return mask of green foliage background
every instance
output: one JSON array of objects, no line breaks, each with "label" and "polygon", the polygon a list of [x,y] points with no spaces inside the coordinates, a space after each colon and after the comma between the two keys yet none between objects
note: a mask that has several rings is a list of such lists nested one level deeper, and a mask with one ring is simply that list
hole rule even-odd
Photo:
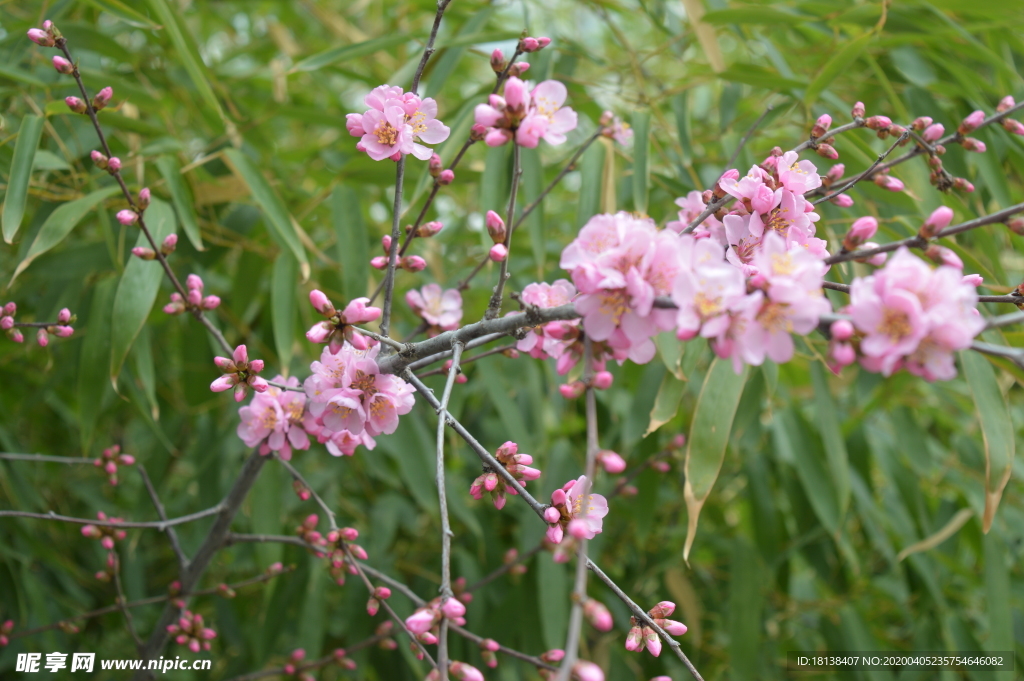
[{"label": "green foliage background", "polygon": [[[152,313],[147,300],[114,302],[122,278],[125,294],[158,278],[128,263],[136,235],[112,219],[124,201],[107,192],[69,234],[10,281],[53,211],[112,183],[87,160],[96,142],[86,118],[69,114],[61,100],[76,90],[23,35],[48,17],[65,33],[91,91],[110,84],[120,107],[100,114],[132,187],[152,186],[168,224],[182,236],[171,262],[180,277],[196,271],[224,301],[214,316],[231,342],[243,342],[274,371],[304,376],[317,352],[301,336],[314,319],[304,295],[318,286],[337,302],[367,293],[379,278],[366,264],[388,229],[394,167],[357,153],[343,123],[368,89],[384,82],[408,86],[433,16],[433,2],[32,0],[0,3],[0,194],[7,190],[17,130],[30,113],[46,115],[23,224],[13,244],[0,247],[0,301],[17,300],[20,320],[49,320],[65,305],[79,314],[75,336],[46,348],[0,341],[0,449],[89,457],[116,442],[146,465],[173,517],[211,506],[222,498],[245,456],[232,400],[209,392],[215,349],[199,324],[158,311],[171,289],[163,280]],[[645,470],[632,497],[617,496],[593,549],[608,573],[645,608],[669,598],[690,628],[682,646],[707,679],[783,679],[788,650],[1017,650],[1017,666],[1024,665],[1024,514],[1020,457],[990,532],[983,535],[984,443],[970,389],[963,379],[933,385],[903,373],[887,379],[851,368],[835,379],[817,361],[825,342],[811,335],[791,364],[750,370],[719,477],[704,509],[689,566],[681,559],[687,523],[680,457],[667,475]],[[553,37],[553,46],[531,57],[530,78],[564,80],[581,123],[564,146],[524,151],[524,199],[530,202],[592,130],[605,107],[650,128],[649,176],[634,173],[634,149],[598,143],[515,237],[511,287],[559,277],[558,254],[586,218],[598,211],[643,208],[660,223],[674,217],[673,199],[714,182],[747,128],[771,102],[775,108],[734,165],[745,170],[775,145],[792,148],[822,112],[844,123],[854,100],[901,123],[929,114],[951,131],[965,114],[1024,91],[1018,69],[1024,54],[1022,3],[803,1],[740,3],[709,0],[704,20],[713,32],[700,43],[678,0],[452,1],[423,83],[453,133],[439,151],[448,162],[466,138],[474,107],[492,87],[487,55],[497,45],[509,54],[520,31]],[[293,546],[240,544],[218,554],[203,584],[243,580],[281,559],[298,570],[230,600],[207,596],[194,604],[217,627],[213,679],[276,665],[296,646],[316,655],[372,634],[362,585],[334,586],[319,563]],[[420,403],[395,434],[350,458],[334,459],[319,445],[294,460],[346,523],[362,530],[372,562],[431,598],[439,582],[438,515],[431,471],[433,415]],[[541,498],[581,469],[584,452],[582,403],[563,401],[552,365],[493,356],[470,366],[468,383],[455,389],[451,411],[493,450],[510,438],[535,457],[544,475],[529,487]],[[92,578],[104,558],[98,545],[63,523],[5,519],[0,524],[0,617],[28,629],[114,602],[113,588]],[[909,190],[899,194],[859,185],[851,212],[825,205],[820,224],[833,243],[856,215],[877,215],[884,239],[911,236],[928,213],[943,202],[962,220],[1023,200],[1024,146],[998,127],[978,132],[988,154],[948,150],[945,167],[979,187],[976,193],[942,196],[929,186],[923,161],[895,169]],[[701,341],[680,349],[669,338],[653,363],[616,368],[616,387],[600,395],[601,443],[636,465],[688,431],[711,355]],[[399,274],[400,291],[432,280],[453,286],[487,250],[480,215],[506,201],[510,151],[475,145],[431,211],[446,229],[415,247],[430,263],[424,275]],[[472,630],[533,654],[564,644],[572,565],[556,565],[542,552],[521,578],[505,577],[478,592],[467,617]],[[94,468],[0,461],[1,507],[92,517],[99,510],[137,520],[156,517],[136,472],[126,468],[116,489]],[[449,486],[456,536],[455,573],[473,581],[498,566],[506,549],[535,547],[544,529],[514,498],[501,513],[464,493],[479,470],[475,456],[453,437]],[[668,652],[658,659],[623,651],[629,613],[601,585],[589,589],[613,611],[617,629],[606,635],[587,627],[582,656],[602,664],[610,679],[689,678]],[[17,652],[96,651],[103,657],[131,657],[134,649],[118,614],[90,620],[76,636],[55,632],[17,640],[0,652],[0,675],[11,674]],[[992,292],[1008,292],[1024,275],[1018,238],[998,225],[959,236],[955,249]],[[295,498],[285,471],[268,465],[235,523],[236,532],[287,533],[314,507]],[[162,594],[177,572],[167,541],[156,531],[133,531],[120,547],[130,599]],[[420,679],[427,670],[401,650],[360,652],[358,672],[323,671],[323,678]],[[887,145],[862,130],[836,139],[848,176],[867,165]],[[1024,418],[1020,369],[996,360],[994,374],[1019,442]],[[963,508],[975,516],[939,547],[897,561],[897,552],[939,531]],[[487,267],[465,296],[467,322],[482,314],[496,272]],[[406,184],[412,220],[429,185],[425,163],[411,162]],[[536,678],[534,672],[505,657],[488,679]],[[202,521],[179,529],[187,551],[195,549],[208,527]],[[453,638],[453,656],[479,665],[479,654]],[[417,322],[399,300],[398,331],[407,334]],[[1019,346],[1023,334],[1009,329],[985,339]],[[643,438],[658,394],[662,428]],[[135,618],[147,634],[159,610],[141,608]],[[896,679],[892,674],[846,672],[833,678]],[[847,282],[861,266],[842,265],[829,276]],[[898,678],[964,678],[948,672]],[[295,247],[291,217],[305,238]]]}]

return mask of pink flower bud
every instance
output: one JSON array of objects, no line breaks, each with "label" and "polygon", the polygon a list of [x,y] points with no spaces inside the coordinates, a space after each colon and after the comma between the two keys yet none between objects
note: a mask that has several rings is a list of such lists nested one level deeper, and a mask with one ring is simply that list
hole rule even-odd
[{"label": "pink flower bud", "polygon": [[204,283],[201,277],[195,274],[190,274],[186,279],[186,284],[187,288],[202,291],[204,287]]},{"label": "pink flower bud", "polygon": [[201,305],[202,299],[202,295],[199,289],[190,289],[187,295],[186,299],[189,305],[193,306],[197,306]]},{"label": "pink flower bud", "polygon": [[53,65],[56,71],[62,74],[68,75],[73,73],[74,69],[74,65],[69,61],[63,57],[58,55],[55,55],[52,60]]},{"label": "pink flower bud", "polygon": [[845,341],[849,339],[853,336],[854,330],[852,323],[847,320],[838,320],[830,326],[831,337],[839,341]]},{"label": "pink flower bud", "polygon": [[150,205],[151,199],[151,190],[147,187],[140,190],[138,198],[138,204],[140,209],[144,210]]},{"label": "pink flower bud", "polygon": [[54,39],[44,30],[37,28],[32,28],[27,31],[28,38],[37,44],[43,47],[53,47],[55,43]]},{"label": "pink flower bud", "polygon": [[443,168],[442,160],[437,153],[433,153],[428,162],[428,170],[431,176],[436,178],[440,173]]},{"label": "pink flower bud", "polygon": [[891,119],[885,116],[877,115],[869,117],[865,121],[865,126],[873,130],[879,131],[888,129],[892,124]]},{"label": "pink flower bud", "polygon": [[1001,113],[1015,106],[1015,101],[1013,97],[1009,95],[1000,100],[1000,101],[996,108],[997,112]]},{"label": "pink flower bud", "polygon": [[653,656],[658,657],[662,649],[662,643],[659,635],[654,630],[646,626],[643,629],[644,642],[646,648]]},{"label": "pink flower bud", "polygon": [[59,312],[57,317],[57,321],[61,324],[65,324],[69,322],[71,318],[71,311],[67,308],[62,308]]},{"label": "pink flower bud", "polygon": [[1001,121],[1003,128],[1012,134],[1019,135],[1024,135],[1024,124],[1014,119],[1006,118]]},{"label": "pink flower bud", "polygon": [[520,79],[515,77],[510,77],[505,84],[504,97],[508,109],[514,112],[518,112],[524,110],[529,101],[529,93],[524,82]]},{"label": "pink flower bud", "polygon": [[899,179],[886,175],[876,175],[873,180],[875,184],[890,191],[897,192],[904,190],[904,183]]},{"label": "pink flower bud", "polygon": [[7,302],[3,307],[3,312],[5,315],[14,316],[17,310],[17,305],[13,302]]},{"label": "pink flower bud", "polygon": [[559,393],[566,399],[577,399],[585,392],[585,385],[579,381],[573,381],[575,382],[559,385]]},{"label": "pink flower bud", "polygon": [[605,681],[605,677],[603,672],[600,667],[593,663],[585,660],[580,660],[573,665],[572,672],[574,676],[579,681]]},{"label": "pink flower bud", "polygon": [[70,96],[65,99],[65,103],[72,112],[82,114],[86,113],[87,107],[84,101],[77,97]]},{"label": "pink flower bud", "polygon": [[119,456],[119,460],[122,465],[133,465],[136,460],[134,456],[128,454]]},{"label": "pink flower bud", "polygon": [[599,461],[606,471],[610,474],[618,474],[625,470],[626,466],[625,460],[617,453],[611,450],[604,450],[598,453]]},{"label": "pink flower bud", "polygon": [[936,234],[949,225],[952,220],[954,215],[953,210],[945,206],[941,206],[933,211],[919,231],[919,235],[923,238],[928,239],[933,238]]},{"label": "pink flower bud", "polygon": [[593,381],[593,388],[600,390],[607,390],[612,384],[614,380],[614,376],[608,371],[600,371],[595,374]]},{"label": "pink flower bud", "polygon": [[175,251],[178,240],[177,234],[172,233],[163,240],[161,247],[161,252],[164,256],[169,255]]},{"label": "pink flower bud", "polygon": [[[885,261],[887,257],[887,253],[879,253],[862,261],[875,266],[881,266]],[[876,248],[880,245],[870,241],[864,243],[862,246],[864,250],[868,250]]]},{"label": "pink flower bud", "polygon": [[489,252],[489,258],[495,262],[502,262],[507,258],[508,252],[507,248],[502,244],[499,243],[494,245]]},{"label": "pink flower bud", "polygon": [[984,142],[977,139],[968,137],[963,140],[961,144],[965,150],[980,153],[984,153],[987,148]]},{"label": "pink flower bud", "polygon": [[920,132],[926,129],[934,123],[932,118],[927,116],[923,116],[915,119],[911,126],[914,131]]},{"label": "pink flower bud", "polygon": [[119,172],[122,166],[121,160],[117,157],[112,157],[108,160],[107,169],[111,174]]},{"label": "pink flower bud", "polygon": [[455,178],[455,174],[453,170],[449,169],[444,169],[439,175],[437,179],[439,185],[448,185],[452,183]]},{"label": "pink flower bud", "polygon": [[544,512],[544,518],[548,523],[553,524],[559,522],[561,515],[557,508],[552,507],[548,507]]},{"label": "pink flower bud", "polygon": [[45,329],[40,328],[37,333],[37,342],[40,347],[47,347],[49,343],[49,335]]},{"label": "pink flower bud", "polygon": [[133,247],[131,251],[133,255],[143,260],[154,260],[156,257],[156,253],[152,249],[145,247]]},{"label": "pink flower bud", "polygon": [[16,330],[12,330],[9,336],[12,341],[16,343],[20,343],[24,342],[24,336],[20,331]]},{"label": "pink flower bud", "polygon": [[138,220],[138,214],[134,211],[129,209],[125,209],[118,212],[116,216],[119,223],[125,226],[130,226],[135,224]]},{"label": "pink flower bud", "polygon": [[424,270],[426,267],[426,262],[422,257],[415,255],[405,256],[400,260],[399,266],[403,269],[410,272],[418,272]]},{"label": "pink flower bud", "polygon": [[374,597],[375,597],[381,600],[387,600],[391,595],[391,590],[387,587],[381,586],[377,586],[374,591]]},{"label": "pink flower bud", "polygon": [[973,193],[975,189],[973,184],[964,178],[954,178],[953,188],[964,191],[968,193]]},{"label": "pink flower bud", "polygon": [[353,528],[347,527],[341,529],[340,533],[343,540],[350,542],[356,540],[359,536],[359,532]]},{"label": "pink flower bud", "polygon": [[97,111],[101,110],[106,107],[112,98],[113,94],[113,89],[109,85],[99,91],[94,97],[92,102],[93,108]]},{"label": "pink flower bud", "polygon": [[530,63],[523,61],[513,63],[512,68],[516,73],[516,75],[521,75],[528,71],[530,67]]},{"label": "pink flower bud", "polygon": [[981,125],[985,118],[984,112],[980,110],[975,110],[963,120],[958,128],[958,132],[965,134],[974,130]]},{"label": "pink flower bud", "polygon": [[855,250],[862,244],[874,236],[878,228],[877,220],[873,217],[869,216],[865,216],[854,221],[843,242],[844,248],[851,251]]},{"label": "pink flower bud", "polygon": [[830,199],[830,202],[842,208],[846,208],[851,207],[854,203],[853,199],[846,194],[841,194]]},{"label": "pink flower bud", "polygon": [[536,51],[540,49],[539,41],[536,38],[528,37],[523,39],[522,39],[520,44],[522,51],[528,53]]},{"label": "pink flower bud", "polygon": [[431,237],[439,233],[443,228],[443,223],[439,221],[432,221],[420,226],[417,231],[417,235],[421,237]]},{"label": "pink flower bud", "polygon": [[378,256],[370,259],[370,265],[374,268],[380,270],[385,270],[388,266],[388,256]]},{"label": "pink flower bud", "polygon": [[381,240],[383,252],[386,254],[389,254],[392,242],[392,239],[390,235],[384,235]]},{"label": "pink flower bud", "polygon": [[437,611],[425,609],[419,609],[405,620],[406,627],[414,634],[425,634],[434,625],[436,612]]},{"label": "pink flower bud", "polygon": [[865,115],[865,107],[863,102],[856,102],[851,111],[852,118],[863,118]]},{"label": "pink flower bud", "polygon": [[378,599],[374,597],[370,597],[368,600],[366,608],[367,608],[367,613],[372,617],[376,615],[380,607],[380,603]]},{"label": "pink flower bud", "polygon": [[632,652],[637,651],[642,649],[642,637],[641,628],[638,626],[633,626],[628,633],[625,644],[626,650]]},{"label": "pink flower bud", "polygon": [[227,374],[218,378],[211,383],[210,389],[214,392],[221,392],[226,391],[234,387],[237,382],[237,377],[233,374]]},{"label": "pink flower bud", "polygon": [[465,606],[456,598],[452,597],[447,599],[441,607],[441,610],[445,617],[452,619],[458,618],[464,616],[466,612]]},{"label": "pink flower bud", "polygon": [[600,631],[610,631],[614,625],[613,618],[605,605],[596,599],[591,598],[586,601],[583,609],[584,615],[593,626]]},{"label": "pink flower bud", "polygon": [[3,316],[0,320],[0,330],[6,331],[12,329],[14,325],[15,321],[13,317],[7,316]]},{"label": "pink flower bud", "polygon": [[59,337],[69,337],[73,335],[74,331],[73,327],[69,326],[55,326],[54,329],[54,333]]},{"label": "pink flower bud", "polygon": [[838,151],[830,145],[825,143],[819,143],[815,150],[818,155],[829,160],[836,160],[840,157]]},{"label": "pink flower bud", "polygon": [[485,223],[487,231],[493,242],[497,244],[505,241],[507,235],[505,222],[494,210],[488,210],[486,214]]},{"label": "pink flower bud", "polygon": [[688,629],[686,625],[676,621],[666,619],[658,624],[669,634],[673,636],[680,636],[685,634]]},{"label": "pink flower bud", "polygon": [[942,137],[944,133],[944,126],[940,123],[934,123],[925,128],[922,134],[922,138],[927,142],[931,143],[936,141]]},{"label": "pink flower bud", "polygon": [[850,344],[846,343],[836,343],[831,349],[831,354],[833,359],[840,367],[852,364],[856,359],[856,352]]},{"label": "pink flower bud", "polygon": [[336,311],[333,305],[327,296],[320,290],[315,289],[310,292],[309,297],[310,302],[316,311],[324,315],[329,317],[334,315]]},{"label": "pink flower bud", "polygon": [[832,120],[831,116],[827,114],[822,114],[816,121],[811,132],[811,136],[816,138],[824,136],[832,124]]}]

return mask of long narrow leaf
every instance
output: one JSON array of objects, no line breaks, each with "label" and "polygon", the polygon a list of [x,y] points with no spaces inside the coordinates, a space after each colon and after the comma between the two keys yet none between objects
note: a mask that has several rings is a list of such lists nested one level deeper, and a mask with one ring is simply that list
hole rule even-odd
[{"label": "long narrow leaf", "polygon": [[2,211],[2,232],[5,242],[11,243],[19,230],[25,210],[29,182],[36,150],[39,144],[43,127],[44,118],[34,115],[26,115],[22,121],[15,147],[10,172],[10,176]]}]

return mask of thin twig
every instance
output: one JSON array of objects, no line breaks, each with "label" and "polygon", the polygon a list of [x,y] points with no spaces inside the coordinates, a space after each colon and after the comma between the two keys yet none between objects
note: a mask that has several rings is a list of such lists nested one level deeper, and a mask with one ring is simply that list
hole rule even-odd
[{"label": "thin twig", "polygon": [[282,458],[276,452],[272,455],[281,465],[285,467],[295,480],[301,483],[310,493],[317,505],[326,513],[329,525],[332,531],[338,529],[335,513],[330,507],[317,493],[301,474],[298,470],[293,467],[290,463]]},{"label": "thin twig", "polygon": [[[283,667],[277,667],[233,677],[227,681],[253,681],[271,676],[292,677],[297,677],[305,672],[337,663],[335,656],[331,654],[323,657],[296,665],[290,665],[294,670]],[[390,637],[385,635],[375,635],[345,648],[346,657],[350,654],[377,644]]]},{"label": "thin twig", "polygon": [[116,603],[124,616],[128,630],[136,646],[136,649],[141,651],[144,644],[136,629],[133,617],[130,610],[127,606],[127,599],[124,593],[120,575],[120,557],[114,554],[113,579],[115,585],[116,595]]},{"label": "thin twig", "polygon": [[[168,520],[165,509],[143,465],[138,463],[138,471],[143,480],[144,484],[156,510],[161,520],[166,522]],[[187,568],[189,560],[182,548],[176,533],[173,527],[168,527],[166,533],[178,560],[179,566],[179,571],[182,572]]]},{"label": "thin twig", "polygon": [[396,350],[399,351],[406,349],[406,344],[386,336],[378,334],[372,331],[353,325],[352,327],[354,330],[375,340],[390,346]]},{"label": "thin twig", "polygon": [[842,194],[859,182],[869,177],[888,156],[905,140],[910,136],[911,130],[907,129],[886,151],[879,155],[875,161],[869,168],[842,185],[837,189],[830,193],[812,202],[812,205],[817,205],[821,203],[832,199]]},{"label": "thin twig", "polygon": [[[459,363],[463,366],[485,357],[506,352],[506,351],[515,349],[515,344],[509,344],[492,349],[464,359]],[[442,374],[448,375],[449,369],[440,368],[417,375],[421,378]]]},{"label": "thin twig", "polygon": [[404,154],[397,163],[395,189],[392,220],[391,239],[388,255],[388,263],[384,283],[384,300],[382,306],[383,310],[380,323],[380,332],[382,336],[388,336],[393,300],[394,279],[396,273],[398,249],[401,235],[399,226],[400,222],[405,163]]},{"label": "thin twig", "polygon": [[472,592],[487,584],[508,572],[513,568],[526,562],[535,555],[545,549],[545,544],[542,542],[524,553],[517,555],[516,559],[508,563],[504,564],[476,582],[466,587],[464,592]]},{"label": "thin twig", "polygon": [[13,453],[0,453],[0,459],[13,460],[42,462],[66,464],[70,465],[79,464],[85,464],[94,465],[94,459],[79,457],[66,457],[37,454]]},{"label": "thin twig", "polygon": [[726,169],[730,169],[752,135],[761,124],[770,112],[774,111],[774,105],[769,104],[747,131],[725,165]]},{"label": "thin twig", "polygon": [[53,513],[39,513],[10,510],[0,510],[0,517],[20,517],[44,520],[53,520],[84,525],[93,525],[101,527],[112,527],[126,529],[155,529],[163,531],[171,527],[195,521],[219,513],[224,509],[222,504],[195,513],[163,521],[134,522],[130,521],[115,522],[104,520],[72,517]]},{"label": "thin twig", "polygon": [[501,262],[499,270],[498,281],[483,319],[493,319],[500,314],[505,283],[509,276],[508,267],[511,257],[511,241],[514,229],[515,207],[522,170],[520,159],[521,153],[519,144],[513,144],[513,161],[512,178],[509,202],[507,210],[505,223],[509,226],[504,241],[505,257]]}]

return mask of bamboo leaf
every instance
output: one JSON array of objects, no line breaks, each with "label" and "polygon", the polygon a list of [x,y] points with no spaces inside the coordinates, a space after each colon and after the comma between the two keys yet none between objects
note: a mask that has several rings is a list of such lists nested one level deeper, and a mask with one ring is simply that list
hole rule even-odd
[{"label": "bamboo leaf", "polygon": [[989,531],[1003,491],[1010,480],[1015,452],[1014,427],[1007,403],[1000,390],[992,366],[978,353],[971,351],[960,351],[960,358],[965,377],[972,393],[984,441],[985,459],[985,504],[982,522],[984,533]]},{"label": "bamboo leaf", "polygon": [[254,199],[263,211],[267,224],[291,252],[299,264],[302,282],[308,280],[310,273],[310,266],[305,251],[300,242],[287,209],[283,202],[251,160],[237,149],[226,149],[225,156],[236,175],[248,185]]},{"label": "bamboo leaf", "polygon": [[178,219],[181,224],[186,235],[197,251],[205,251],[191,193],[181,175],[179,164],[173,157],[164,155],[157,159],[156,164],[167,185]]},{"label": "bamboo leaf", "polygon": [[605,146],[601,144],[592,144],[584,154],[579,164],[581,175],[581,184],[579,192],[579,201],[577,206],[576,223],[577,228],[581,226],[600,210],[601,190],[604,162],[606,151]]},{"label": "bamboo leaf", "polygon": [[93,192],[79,199],[61,205],[50,214],[39,230],[26,255],[16,268],[8,285],[12,284],[19,274],[25,270],[34,260],[60,243],[83,218],[90,211],[98,204],[105,199],[120,192],[120,187],[113,185]]},{"label": "bamboo leaf", "polygon": [[812,507],[821,524],[833,535],[837,534],[841,523],[838,500],[831,477],[823,461],[825,457],[814,435],[802,420],[792,410],[784,410],[775,413],[772,426],[773,442],[782,459],[793,462],[798,477]]},{"label": "bamboo leaf", "polygon": [[811,374],[815,397],[816,421],[824,445],[829,471],[837,497],[839,516],[845,515],[850,499],[850,484],[848,456],[837,411],[828,388],[823,366],[819,361],[811,364]]},{"label": "bamboo leaf", "polygon": [[104,394],[108,386],[104,374],[108,365],[110,341],[112,308],[118,280],[114,276],[102,280],[94,287],[80,355],[77,392],[81,447],[83,452],[88,452],[92,441]]},{"label": "bamboo leaf", "polygon": [[44,121],[42,117],[27,114],[22,120],[14,150],[9,179],[2,211],[2,234],[5,242],[11,243],[19,229],[24,215],[30,178],[36,151],[40,141]]},{"label": "bamboo leaf", "polygon": [[634,133],[633,166],[633,192],[634,210],[645,215],[647,211],[649,185],[650,125],[651,115],[648,109],[633,111],[632,124]]},{"label": "bamboo leaf", "polygon": [[162,28],[161,26],[120,0],[80,0],[83,2],[108,13],[120,19],[126,23],[137,28],[152,29],[158,29]]},{"label": "bamboo leaf", "polygon": [[290,73],[315,71],[323,67],[366,56],[395,47],[409,40],[408,36],[401,34],[383,36],[351,45],[344,45],[326,50],[301,60],[291,68]]},{"label": "bamboo leaf", "polygon": [[289,254],[280,253],[274,264],[271,285],[271,304],[274,339],[282,371],[287,375],[291,359],[294,340],[294,331],[297,319],[297,310],[295,297],[298,275],[295,261]]},{"label": "bamboo leaf", "polygon": [[806,105],[810,105],[816,102],[822,91],[844,70],[849,68],[853,63],[864,51],[874,36],[874,32],[870,32],[848,43],[833,56],[821,69],[807,88],[803,100]]},{"label": "bamboo leaf", "polygon": [[696,404],[688,439],[684,468],[685,472],[684,496],[688,513],[688,525],[683,557],[687,561],[695,536],[700,512],[709,495],[721,468],[737,408],[749,371],[746,366],[738,376],[733,370],[731,362],[716,358],[709,367]]},{"label": "bamboo leaf", "polygon": [[666,373],[662,381],[655,399],[655,403],[650,413],[650,421],[644,436],[645,438],[675,417],[681,398],[686,386],[686,382],[681,380],[671,373]]},{"label": "bamboo leaf", "polygon": [[344,293],[347,299],[367,296],[368,280],[369,245],[363,215],[358,196],[352,188],[338,185],[333,189],[330,200],[331,217],[336,236],[336,251],[338,261],[341,265],[341,274]]},{"label": "bamboo leaf", "polygon": [[938,546],[951,537],[974,516],[974,511],[968,507],[957,512],[946,524],[943,528],[928,537],[901,550],[896,558],[898,563],[913,554],[930,550]]},{"label": "bamboo leaf", "polygon": [[[114,301],[110,353],[110,377],[112,385],[117,389],[117,380],[126,357],[153,307],[164,271],[157,261],[145,261],[139,258],[131,258],[126,266],[119,282]],[[145,214],[146,222],[155,242],[159,245],[165,237],[174,231],[175,223],[174,213],[170,205],[158,199],[153,199]],[[140,233],[136,241],[136,246],[151,247],[144,234]]]},{"label": "bamboo leaf", "polygon": [[[986,647],[990,651],[1012,651],[1014,647],[1014,624],[1011,606],[1014,596],[1011,590],[1010,576],[1006,554],[1006,541],[999,532],[991,532],[983,539],[984,579],[989,629],[989,636]],[[1011,681],[1016,675],[1011,671],[999,671],[994,677],[999,681]]]}]

